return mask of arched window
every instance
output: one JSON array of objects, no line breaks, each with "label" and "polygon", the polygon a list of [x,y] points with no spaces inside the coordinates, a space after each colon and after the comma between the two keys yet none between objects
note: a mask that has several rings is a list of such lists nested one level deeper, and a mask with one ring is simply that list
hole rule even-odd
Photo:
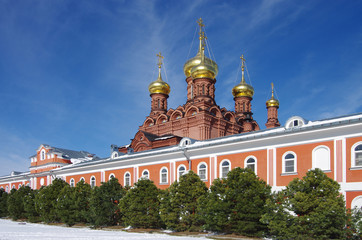
[{"label": "arched window", "polygon": [[110,179],[115,178],[115,174],[111,173],[109,176],[109,180],[112,180]]},{"label": "arched window", "polygon": [[186,167],[184,165],[180,165],[178,168],[178,176],[177,174],[178,178],[178,179],[183,175],[186,173]]},{"label": "arched window", "polygon": [[41,151],[40,160],[44,160],[45,158],[45,150],[44,149]]},{"label": "arched window", "polygon": [[90,180],[90,184],[93,189],[96,185],[96,180],[95,176],[92,176]]},{"label": "arched window", "polygon": [[160,172],[160,182],[163,183],[168,183],[168,171],[166,167],[163,167]]},{"label": "arched window", "polygon": [[229,161],[227,160],[223,160],[220,164],[220,177],[222,178],[226,178],[229,171],[230,171],[231,165]]},{"label": "arched window", "polygon": [[360,142],[354,145],[353,144],[352,151],[352,162],[351,166],[354,167],[362,167],[362,143]]},{"label": "arched window", "polygon": [[6,192],[9,192],[9,188],[10,187],[6,186]]},{"label": "arched window", "polygon": [[22,186],[22,184],[19,184],[18,187],[19,190]]},{"label": "arched window", "polygon": [[250,168],[256,175],[257,173],[257,163],[256,158],[252,157],[247,157],[245,161],[245,165],[244,163],[245,168]]},{"label": "arched window", "polygon": [[124,185],[126,186],[130,186],[131,182],[130,183],[131,177],[131,176],[129,172],[126,172],[124,176]]},{"label": "arched window", "polygon": [[351,205],[351,209],[356,208],[361,209],[362,207],[362,195],[355,197],[352,201]]},{"label": "arched window", "polygon": [[205,180],[203,181],[207,180],[207,164],[205,163],[200,163],[198,166],[198,174],[201,180]]},{"label": "arched window", "polygon": [[12,185],[12,189],[16,189],[16,186],[14,185]]},{"label": "arched window", "polygon": [[79,181],[79,182],[82,181],[85,183],[85,181],[84,177],[81,177]]},{"label": "arched window", "polygon": [[45,181],[44,178],[41,178],[40,181],[40,185],[43,186]]},{"label": "arched window", "polygon": [[314,169],[318,168],[325,171],[328,170],[330,170],[330,151],[328,147],[324,146],[319,146],[315,148],[312,153],[312,168]]},{"label": "arched window", "polygon": [[283,173],[295,173],[296,171],[296,157],[295,153],[287,152],[289,153],[284,154],[283,159]]},{"label": "arched window", "polygon": [[114,151],[112,154],[111,158],[113,159],[118,157],[118,152]]},{"label": "arched window", "polygon": [[144,170],[142,173],[142,178],[147,179],[149,179],[149,171],[148,170]]},{"label": "arched window", "polygon": [[75,180],[72,178],[70,181],[70,186],[73,187],[75,186]]}]

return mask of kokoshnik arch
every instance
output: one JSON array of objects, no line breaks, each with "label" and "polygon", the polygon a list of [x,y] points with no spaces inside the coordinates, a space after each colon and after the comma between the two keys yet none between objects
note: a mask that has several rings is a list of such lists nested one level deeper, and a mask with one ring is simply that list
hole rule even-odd
[{"label": "kokoshnik arch", "polygon": [[148,86],[151,99],[151,110],[129,145],[121,146],[111,145],[111,157],[102,159],[86,151],[76,151],[54,147],[44,144],[40,145],[35,155],[30,157],[30,172],[13,172],[7,176],[0,177],[0,187],[9,192],[13,188],[17,189],[24,185],[28,185],[35,189],[51,184],[54,178],[61,178],[73,186],[82,179],[93,186],[98,186],[112,177],[117,177],[122,185],[132,185],[140,178],[150,178],[160,188],[166,188],[189,170],[195,171],[209,187],[215,178],[224,178],[231,169],[237,167],[250,168],[276,190],[282,189],[294,178],[302,178],[309,169],[320,168],[331,178],[340,183],[341,193],[345,195],[347,207],[362,206],[362,113],[311,122],[294,115],[282,127],[278,120],[279,101],[274,97],[274,88],[272,84],[272,96],[266,103],[267,112],[266,129],[260,130],[259,124],[254,120],[251,105],[254,93],[253,87],[247,83],[244,76],[245,58],[241,57],[241,65],[242,75],[240,83],[232,89],[235,105],[234,111],[218,107],[215,101],[215,86],[218,67],[215,61],[205,55],[206,39],[203,22],[199,18],[199,46],[196,55],[185,63],[183,69],[186,76],[187,102],[174,109],[168,109],[167,102],[171,89],[168,83],[163,81],[161,71],[163,60],[162,54],[158,54],[158,78]]}]

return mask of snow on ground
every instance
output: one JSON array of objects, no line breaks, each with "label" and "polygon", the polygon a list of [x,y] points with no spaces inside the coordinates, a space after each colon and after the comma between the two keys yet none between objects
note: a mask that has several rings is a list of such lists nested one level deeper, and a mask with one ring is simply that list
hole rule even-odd
[{"label": "snow on ground", "polygon": [[136,240],[140,239],[155,240],[190,240],[205,239],[207,238],[182,237],[172,236],[165,234],[134,233],[119,231],[94,230],[87,228],[74,228],[58,226],[53,226],[41,224],[26,223],[24,224],[4,219],[0,219],[0,240],[52,240],[63,239],[106,240],[116,239],[119,240]]}]

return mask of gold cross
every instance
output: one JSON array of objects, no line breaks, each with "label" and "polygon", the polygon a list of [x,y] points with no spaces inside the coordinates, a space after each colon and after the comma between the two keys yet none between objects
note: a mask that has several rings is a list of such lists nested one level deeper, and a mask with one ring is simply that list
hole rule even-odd
[{"label": "gold cross", "polygon": [[159,58],[158,60],[158,64],[157,64],[160,69],[162,64],[162,59],[164,58],[161,54],[161,52],[158,52],[160,53],[155,55]]},{"label": "gold cross", "polygon": [[205,26],[203,23],[203,21],[201,17],[197,20],[197,24],[198,23],[200,27],[200,32],[201,30],[201,28]]},{"label": "gold cross", "polygon": [[244,71],[245,64],[244,66],[245,60],[245,59],[243,55],[239,58],[242,60],[242,68]]}]

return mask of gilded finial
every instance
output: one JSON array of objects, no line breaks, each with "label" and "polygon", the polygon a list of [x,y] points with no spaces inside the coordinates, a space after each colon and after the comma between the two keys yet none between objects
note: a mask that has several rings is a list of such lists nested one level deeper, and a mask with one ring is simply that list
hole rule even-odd
[{"label": "gilded finial", "polygon": [[155,55],[158,57],[158,64],[157,64],[160,69],[162,64],[162,59],[164,58],[161,53],[162,52],[158,52],[160,53]]},{"label": "gilded finial", "polygon": [[241,82],[245,82],[244,72],[245,64],[245,59],[243,53],[242,56],[240,58],[242,62],[241,68],[242,70],[242,77]]},{"label": "gilded finial", "polygon": [[155,55],[158,57],[158,64],[157,62],[159,72],[157,80],[153,82],[151,82],[148,88],[151,95],[152,94],[159,93],[164,94],[168,96],[170,92],[170,87],[167,83],[162,80],[161,71],[161,67],[163,63],[163,60],[161,59],[165,58],[161,55],[161,52]]},{"label": "gilded finial", "polygon": [[279,108],[279,102],[278,100],[274,98],[274,85],[275,84],[271,83],[272,90],[272,94],[270,99],[267,101],[266,102],[266,106],[267,108],[271,107],[275,107]]},{"label": "gilded finial", "polygon": [[205,45],[205,39],[207,39],[205,35],[205,32],[201,29],[205,26],[203,22],[202,18],[199,18],[197,21],[198,24],[200,29],[199,32],[199,41],[200,39],[199,46],[199,51],[202,55]]},{"label": "gilded finial", "polygon": [[158,57],[158,65],[157,63],[159,70],[158,79],[156,79],[162,81],[161,70],[162,63],[162,59],[164,58],[161,53],[162,52],[158,52],[160,53],[155,55]]}]

